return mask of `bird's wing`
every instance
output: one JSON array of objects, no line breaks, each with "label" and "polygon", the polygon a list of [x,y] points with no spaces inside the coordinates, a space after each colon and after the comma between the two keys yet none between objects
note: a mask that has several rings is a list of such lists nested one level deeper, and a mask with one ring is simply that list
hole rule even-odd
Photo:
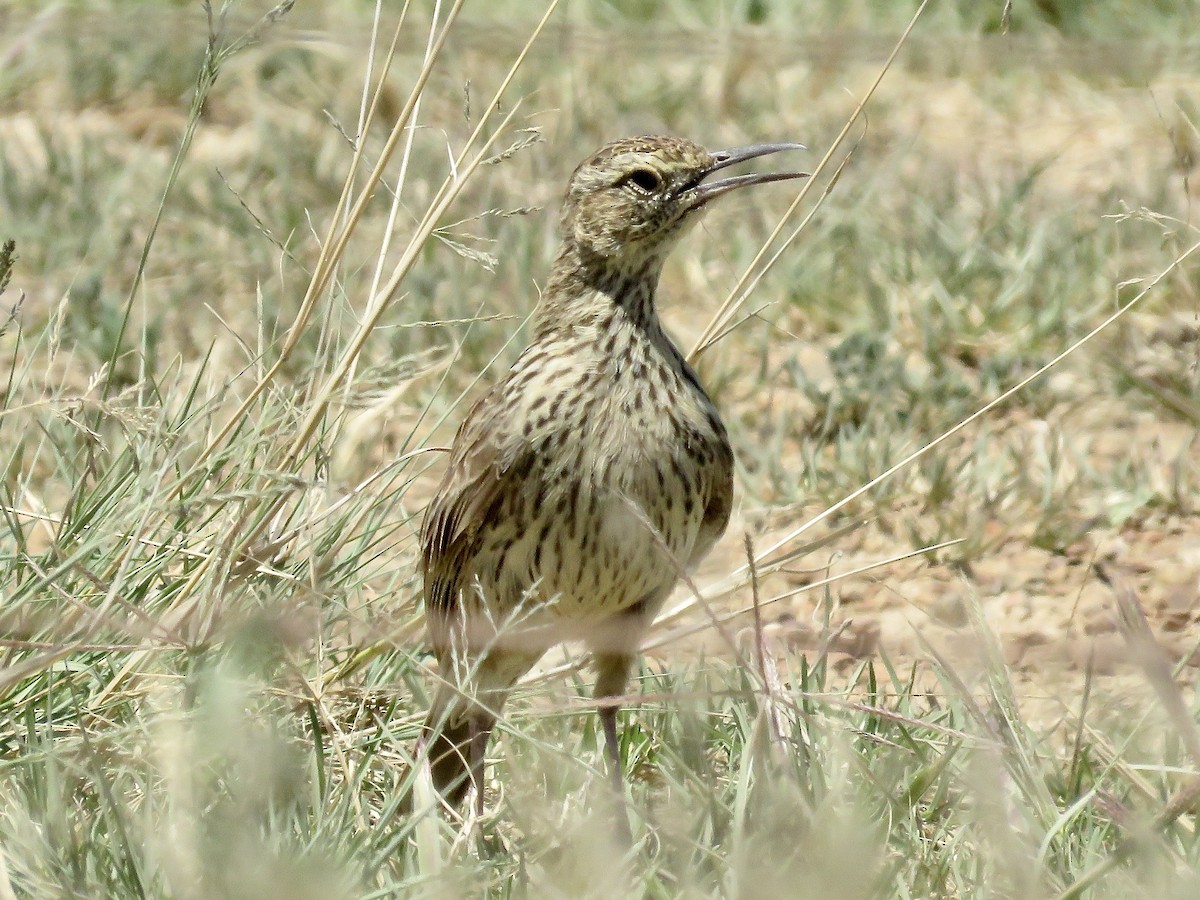
[{"label": "bird's wing", "polygon": [[532,453],[522,442],[513,440],[486,411],[497,406],[496,399],[489,395],[477,402],[464,420],[455,439],[448,469],[434,498],[427,509],[421,533],[422,569],[427,616],[443,619],[455,606],[465,578],[470,578],[472,558],[479,549],[481,535],[498,522],[498,513],[511,493],[520,489],[521,473],[527,466]]},{"label": "bird's wing", "polygon": [[693,568],[701,562],[725,531],[731,515],[733,490],[732,479],[732,456],[723,467],[724,474],[709,484],[707,497],[702,520],[699,528],[695,545],[688,563],[688,568]]}]

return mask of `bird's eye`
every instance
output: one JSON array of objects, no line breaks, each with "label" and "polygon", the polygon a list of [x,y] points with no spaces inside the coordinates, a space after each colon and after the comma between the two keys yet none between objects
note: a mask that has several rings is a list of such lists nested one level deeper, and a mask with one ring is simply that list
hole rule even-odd
[{"label": "bird's eye", "polygon": [[647,193],[651,193],[659,190],[662,186],[662,179],[655,171],[648,169],[637,169],[632,172],[626,177],[625,181],[642,191]]}]

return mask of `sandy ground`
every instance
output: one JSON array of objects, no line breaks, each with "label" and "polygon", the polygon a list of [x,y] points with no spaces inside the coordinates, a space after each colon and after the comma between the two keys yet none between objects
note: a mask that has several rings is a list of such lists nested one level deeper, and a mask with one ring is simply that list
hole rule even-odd
[{"label": "sandy ground", "polygon": [[[932,691],[945,690],[927,664],[939,657],[970,683],[982,676],[990,653],[998,652],[1007,666],[1021,707],[1037,721],[1056,720],[1079,705],[1086,677],[1092,678],[1091,690],[1111,703],[1140,706],[1148,696],[1147,680],[1119,626],[1115,590],[1130,589],[1140,602],[1162,650],[1185,688],[1193,683],[1200,668],[1200,517],[1150,514],[1119,529],[1095,528],[1061,553],[1038,549],[1018,530],[991,519],[982,511],[979,525],[995,544],[966,566],[923,556],[843,577],[910,549],[872,522],[791,564],[790,572],[764,578],[761,596],[766,598],[817,583],[818,587],[761,607],[767,645],[780,658],[827,653],[835,672],[849,676],[863,660],[886,660],[903,676],[915,666],[927,676],[919,681]],[[732,655],[726,640],[712,628],[649,652],[662,662],[697,653]],[[747,523],[735,523],[697,581],[727,573],[744,554],[740,538]],[[1159,426],[1159,441],[1151,442],[1170,458],[1192,429]],[[753,617],[745,612],[732,623],[739,644],[748,648],[754,631]],[[722,612],[743,609],[752,601],[745,588],[718,603]],[[764,547],[787,530],[774,528],[756,536],[756,546]],[[1137,426],[1129,419],[1114,422],[1118,436]],[[1119,439],[1108,446],[1111,454],[1121,449]],[[693,610],[690,621],[703,622],[703,615]],[[818,583],[835,577],[828,589]]]}]

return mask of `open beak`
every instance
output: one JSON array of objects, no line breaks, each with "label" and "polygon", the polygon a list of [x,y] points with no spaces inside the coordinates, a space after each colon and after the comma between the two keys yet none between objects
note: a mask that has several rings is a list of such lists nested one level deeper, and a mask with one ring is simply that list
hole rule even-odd
[{"label": "open beak", "polygon": [[[724,194],[741,187],[759,184],[808,177],[808,172],[778,172],[774,173],[755,173],[733,176],[715,181],[693,184],[686,189],[692,195],[693,207],[698,207]],[[714,161],[700,177],[705,178],[717,171],[736,164],[786,150],[807,150],[801,143],[783,143],[758,144],[744,147],[713,151],[711,155]]]}]

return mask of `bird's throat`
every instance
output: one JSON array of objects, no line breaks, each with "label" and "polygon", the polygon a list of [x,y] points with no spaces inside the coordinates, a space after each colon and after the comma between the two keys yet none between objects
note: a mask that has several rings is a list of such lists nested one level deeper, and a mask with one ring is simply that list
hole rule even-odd
[{"label": "bird's throat", "polygon": [[641,331],[657,343],[662,334],[656,306],[657,290],[664,260],[656,256],[588,258],[569,240],[560,249],[553,267],[550,280],[534,315],[533,332],[536,340],[540,337],[584,327],[596,327],[617,317],[634,329]]}]

